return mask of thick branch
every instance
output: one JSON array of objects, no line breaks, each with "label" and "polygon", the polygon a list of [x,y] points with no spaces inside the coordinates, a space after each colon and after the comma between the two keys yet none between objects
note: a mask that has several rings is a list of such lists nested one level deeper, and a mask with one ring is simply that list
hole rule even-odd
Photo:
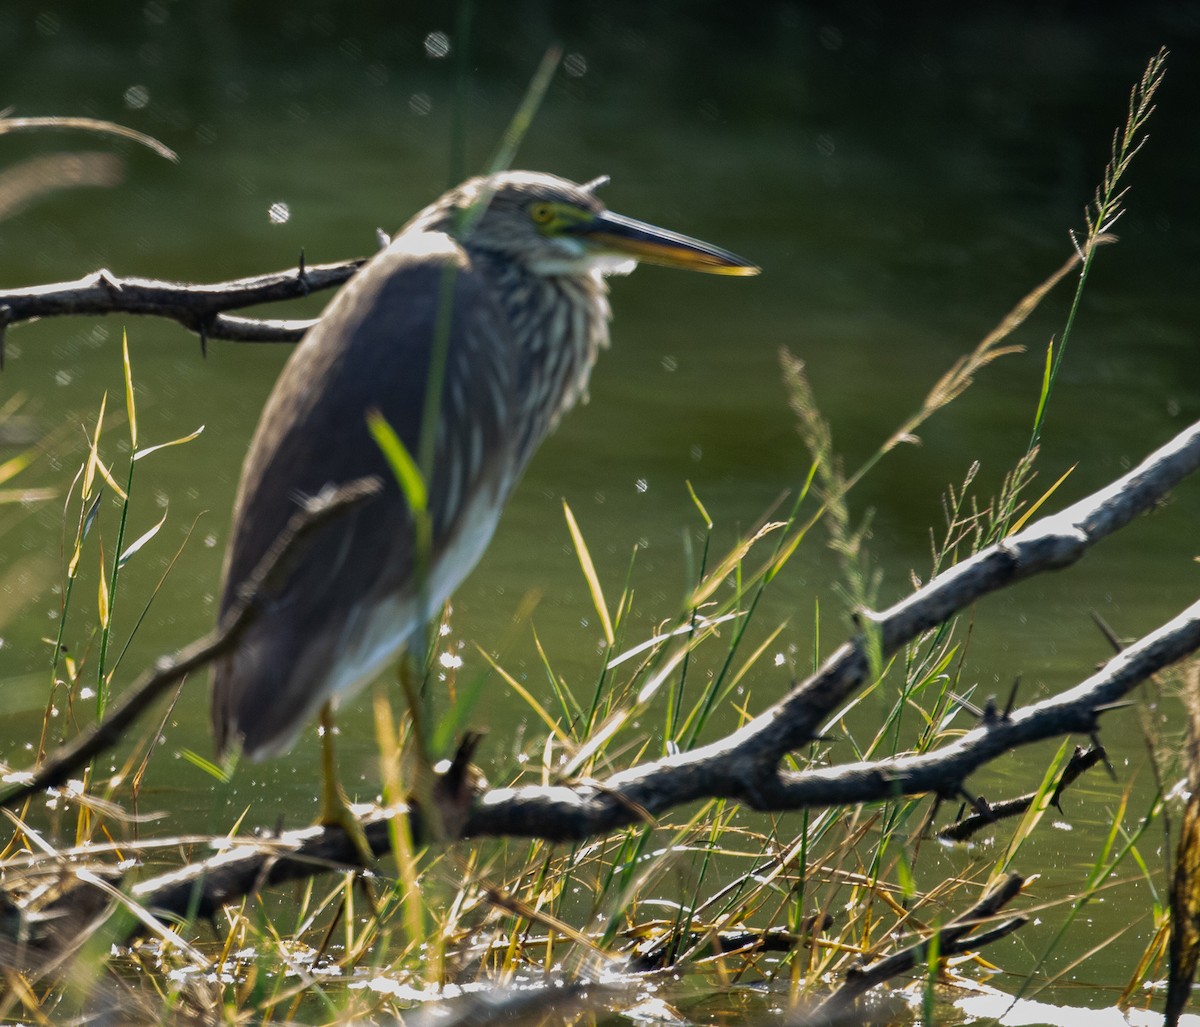
[{"label": "thick branch", "polygon": [[852,764],[776,776],[761,794],[771,808],[783,809],[873,801],[893,795],[933,794],[953,795],[972,772],[1011,749],[1071,733],[1094,734],[1099,714],[1156,672],[1200,649],[1200,601],[1172,620],[1116,656],[1097,673],[1071,689],[1014,712],[1008,717],[991,719],[935,752],[866,764]]},{"label": "thick branch", "polygon": [[[904,794],[953,793],[973,770],[1016,746],[1069,732],[1094,733],[1099,713],[1149,676],[1200,647],[1200,606],[1198,602],[1178,617],[1115,656],[1103,669],[1071,690],[1007,715],[992,714],[981,726],[934,753],[790,774],[778,772],[779,746],[811,739],[817,725],[866,677],[862,638],[840,647],[820,671],[740,731],[702,748],[624,771],[601,782],[496,789],[486,793],[465,817],[460,835],[517,835],[559,840],[588,838],[688,802],[715,797],[733,798],[759,809],[777,810],[883,800]],[[1200,463],[1200,425],[1193,426],[1119,481],[1057,515],[1051,516],[939,577],[901,603],[869,619],[890,652],[965,605],[1009,582],[1077,560],[1091,545],[1150,507]],[[142,897],[157,909],[185,911],[201,886],[200,909],[210,909],[265,882],[325,870],[331,863],[353,862],[353,850],[339,828],[315,828],[271,843],[271,851],[248,851],[182,872],[169,886],[188,903],[177,906],[157,886]],[[185,650],[151,679],[170,673],[170,683],[182,676],[174,670],[186,657],[188,670],[215,656],[212,636]],[[387,848],[385,822],[368,821],[367,836],[376,854]],[[35,781],[3,799],[8,804],[52,783],[44,770]],[[264,588],[260,583],[246,599],[248,611]],[[282,553],[267,557],[264,566],[295,548],[281,542]],[[423,828],[414,817],[411,828],[419,839]],[[68,771],[60,770],[52,780],[62,781]],[[68,762],[56,756],[56,768]]]},{"label": "thick branch", "polygon": [[183,284],[135,277],[119,278],[104,269],[74,281],[0,291],[0,323],[7,326],[36,318],[65,315],[101,315],[113,313],[157,316],[174,320],[205,337],[248,342],[295,342],[314,321],[306,320],[267,320],[230,316],[227,311],[263,304],[305,297],[311,293],[341,286],[365,261],[361,259],[307,267],[302,264],[294,269],[211,284]]},{"label": "thick branch", "polygon": [[[823,720],[863,683],[868,674],[867,641],[861,637],[841,646],[814,675],[743,728],[718,742],[618,773],[603,783],[493,790],[484,798],[467,823],[468,834],[517,834],[556,839],[581,839],[626,825],[684,803],[712,797],[733,798],[763,810],[883,799],[889,795],[942,790],[948,781],[961,781],[969,770],[1004,750],[990,726],[971,733],[969,747],[959,742],[947,758],[939,754],[917,758],[922,763],[843,768],[791,776],[780,776],[777,765],[784,754],[815,739]],[[937,577],[908,598],[880,614],[865,614],[885,657],[980,598],[1028,576],[1074,563],[1093,545],[1157,504],[1173,487],[1200,467],[1200,422],[1186,430],[1116,482],[1055,515],[1048,516]],[[1124,694],[1139,681],[1200,647],[1200,609],[1194,608],[1109,663],[1115,680],[1101,684],[1094,678],[1065,694],[1006,720],[1003,745],[1017,745],[1063,732],[1092,730],[1097,707]],[[944,778],[948,758],[957,776]]]},{"label": "thick branch", "polygon": [[[1198,602],[1192,610],[1119,654],[1104,669],[1074,689],[986,724],[933,754],[782,775],[759,808],[785,809],[882,800],[901,794],[953,791],[969,772],[1014,746],[1071,730],[1070,724],[1093,725],[1098,698],[1123,694],[1174,658],[1178,643],[1161,644],[1181,623],[1191,625],[1191,649],[1200,648],[1200,606]],[[190,909],[205,915],[264,886],[319,874],[330,869],[358,863],[357,851],[340,827],[315,827],[270,839],[239,842],[236,847],[209,860],[143,883],[133,896],[161,916],[183,917]],[[467,819],[462,834],[528,835],[553,839],[580,837],[580,824],[590,822],[612,802],[619,802],[633,790],[619,782],[626,773],[601,784],[491,790]],[[406,814],[415,844],[431,842],[418,809],[399,809],[374,812],[363,820],[364,833],[375,856],[389,851],[389,819]],[[446,774],[451,804],[458,806],[472,784]],[[671,782],[677,780],[678,769],[669,767],[656,773]],[[636,781],[639,789],[654,788],[654,774]],[[621,804],[628,823],[636,820],[636,812]],[[1078,707],[1063,724],[1063,710]],[[730,794],[728,788],[710,794]]]},{"label": "thick branch", "polygon": [[[202,918],[212,918],[223,906],[237,902],[265,887],[313,877],[332,870],[361,866],[362,857],[351,838],[339,827],[316,825],[305,829],[287,832],[275,837],[230,840],[228,849],[207,860],[182,867],[177,871],[143,881],[132,889],[130,897],[160,918],[181,920],[190,913]],[[393,817],[408,814],[415,844],[426,845],[421,818],[413,811],[402,809],[377,811],[362,820],[363,833],[373,854],[379,858],[390,851],[389,824]],[[143,933],[143,926],[134,924],[131,938]]]}]

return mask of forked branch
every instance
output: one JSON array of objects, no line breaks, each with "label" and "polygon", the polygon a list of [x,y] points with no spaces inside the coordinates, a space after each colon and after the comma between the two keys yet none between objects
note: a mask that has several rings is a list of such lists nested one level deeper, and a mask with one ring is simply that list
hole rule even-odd
[{"label": "forked branch", "polygon": [[[781,810],[887,800],[903,795],[956,793],[973,771],[1017,746],[1068,733],[1095,734],[1100,714],[1147,677],[1200,648],[1200,602],[1115,656],[1105,667],[1069,691],[1009,713],[988,713],[976,729],[932,753],[786,774],[779,769],[780,755],[814,738],[819,726],[867,677],[866,640],[861,636],[841,646],[817,673],[739,731],[708,746],[622,771],[602,781],[565,781],[556,785],[492,789],[478,798],[463,821],[461,836],[511,835],[560,840],[588,838],[654,816],[687,802],[717,797],[733,798],[761,810]],[[890,653],[982,596],[1019,579],[1072,563],[1099,541],[1157,503],[1174,486],[1200,467],[1200,426],[1187,429],[1120,480],[1058,514],[1047,517],[936,578],[891,609],[862,619]],[[241,845],[237,852],[179,872],[166,881],[146,882],[138,894],[150,907],[183,915],[188,908],[212,909],[263,883],[354,861],[354,850],[338,828],[313,830]],[[224,638],[201,640],[149,676],[174,675],[183,663],[191,670],[213,656],[217,645],[228,646],[234,625],[223,626]],[[3,797],[8,805],[70,773],[70,762],[60,754],[24,787]],[[387,818],[409,812],[401,809],[374,814],[365,824],[367,837],[376,854],[388,850]],[[270,580],[265,572],[255,589],[244,597],[249,617]],[[106,723],[96,730],[108,745],[118,736]],[[415,841],[429,841],[418,819],[411,824]]]},{"label": "forked branch", "polygon": [[[1102,710],[1155,672],[1200,649],[1200,606],[1199,602],[1110,661],[1103,670],[1066,693],[985,723],[951,745],[926,755],[788,774],[778,768],[784,755],[815,740],[825,719],[865,682],[870,671],[866,633],[840,646],[817,672],[741,729],[714,743],[617,773],[604,781],[492,790],[481,800],[467,823],[468,835],[516,834],[562,840],[587,838],[689,802],[715,797],[733,798],[760,810],[782,810],[880,800],[921,793],[953,794],[971,772],[1012,747],[1067,733],[1092,734]],[[1200,468],[1200,426],[1197,422],[1121,478],[1058,514],[1047,516],[940,575],[886,612],[861,614],[864,631],[872,633],[884,659],[982,597],[1040,572],[1067,567],[1097,543],[1161,501],[1173,487]]]},{"label": "forked branch", "polygon": [[[301,261],[297,268],[210,284],[177,283],[137,277],[117,277],[103,269],[78,280],[0,291],[0,332],[14,324],[48,316],[124,314],[156,316],[174,320],[202,337],[240,342],[296,342],[315,321],[258,319],[234,315],[228,312],[263,304],[303,298],[315,292],[338,287],[348,280],[365,261],[360,259],[308,267]],[[0,333],[0,355],[3,339]]]}]

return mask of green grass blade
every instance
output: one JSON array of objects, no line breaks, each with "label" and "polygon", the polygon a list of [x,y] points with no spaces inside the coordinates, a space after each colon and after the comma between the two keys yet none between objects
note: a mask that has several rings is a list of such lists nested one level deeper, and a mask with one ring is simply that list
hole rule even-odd
[{"label": "green grass blade", "polygon": [[587,546],[572,511],[564,499],[563,506],[564,512],[578,560],[586,580],[593,604],[599,617],[608,647],[613,647],[615,635],[600,582]]},{"label": "green grass blade", "polygon": [[213,778],[223,783],[228,783],[231,778],[227,769],[211,761],[188,748],[184,748],[179,751],[182,758]]},{"label": "green grass blade", "polygon": [[428,493],[423,475],[403,442],[379,410],[373,408],[367,414],[367,422],[370,433],[388,462],[390,468],[405,497],[411,511],[418,516],[426,514],[428,506]]},{"label": "green grass blade", "polygon": [[492,174],[509,169],[520,145],[544,99],[562,57],[562,49],[558,46],[552,46],[545,53],[514,116],[510,122],[487,170]]},{"label": "green grass blade", "polygon": [[205,426],[203,424],[194,431],[185,436],[144,448],[139,450],[134,454],[133,459],[138,461],[155,452],[171,447],[182,445],[190,442],[199,437],[205,431]]},{"label": "green grass blade", "polygon": [[123,568],[128,561],[150,541],[154,538],[163,526],[167,517],[167,513],[165,509],[162,518],[153,526],[132,543],[119,555],[117,563],[118,569]]}]

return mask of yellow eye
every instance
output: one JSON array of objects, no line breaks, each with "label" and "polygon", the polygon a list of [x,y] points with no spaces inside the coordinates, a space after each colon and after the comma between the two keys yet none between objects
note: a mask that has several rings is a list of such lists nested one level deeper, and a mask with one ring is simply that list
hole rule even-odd
[{"label": "yellow eye", "polygon": [[553,205],[547,202],[534,203],[530,208],[530,215],[535,224],[545,226],[551,223],[555,217],[555,211]]}]

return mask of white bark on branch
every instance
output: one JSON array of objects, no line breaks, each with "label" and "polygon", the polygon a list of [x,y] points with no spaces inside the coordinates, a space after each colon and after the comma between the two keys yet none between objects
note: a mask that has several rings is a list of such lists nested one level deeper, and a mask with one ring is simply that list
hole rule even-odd
[{"label": "white bark on branch", "polygon": [[307,267],[302,260],[295,269],[210,284],[176,283],[136,277],[119,278],[103,269],[78,280],[0,291],[0,367],[3,354],[3,330],[14,324],[48,316],[125,314],[155,316],[170,319],[199,334],[202,341],[211,338],[242,342],[296,342],[315,321],[255,319],[228,314],[230,310],[305,297],[311,293],[339,286],[349,279],[365,261],[361,259]]},{"label": "white bark on branch", "polygon": [[[1095,734],[1099,715],[1149,676],[1200,648],[1200,601],[1113,658],[1104,668],[1068,691],[1010,713],[987,710],[979,727],[932,753],[792,773],[779,770],[783,755],[813,740],[826,718],[866,681],[868,640],[863,634],[840,647],[815,674],[743,728],[714,743],[614,774],[606,780],[492,789],[470,803],[474,780],[461,764],[447,779],[455,804],[470,808],[459,829],[461,836],[500,835],[576,841],[642,821],[687,802],[723,797],[772,811],[886,800],[925,792],[943,796],[959,792],[969,773],[1017,746],[1066,733]],[[862,615],[886,657],[985,595],[1040,572],[1065,567],[1082,557],[1091,546],[1158,504],[1171,489],[1200,467],[1200,423],[1193,425],[1117,481],[1059,513],[1048,516],[937,577],[889,610]],[[251,843],[211,864],[195,864],[160,882],[146,882],[138,898],[160,912],[208,911],[270,881],[323,872],[334,863],[354,862],[358,852],[340,828],[313,828],[264,846]],[[159,688],[179,680],[182,665],[193,670],[236,641],[236,632],[255,611],[260,592],[270,590],[271,567],[294,551],[294,538],[268,557],[256,587],[243,597],[244,610],[215,633],[165,660],[115,708],[127,724]],[[47,761],[34,778],[0,798],[0,805],[9,805],[66,777],[80,756],[90,759],[120,736],[110,719]],[[407,815],[417,843],[433,841],[419,809],[399,808],[380,812],[363,822],[368,842],[376,855],[388,851],[388,817]],[[331,499],[308,516],[331,516],[338,502],[358,502],[370,494],[369,483],[360,483],[357,492]]]},{"label": "white bark on branch", "polygon": [[[1010,747],[1067,732],[1094,732],[1098,708],[1127,693],[1139,681],[1200,648],[1200,603],[1116,657],[1102,672],[1066,693],[1005,718],[990,720],[963,740],[936,753],[910,759],[786,774],[778,770],[781,757],[815,739],[823,721],[865,681],[868,674],[867,639],[861,635],[839,647],[816,673],[738,731],[714,743],[623,771],[601,782],[495,789],[483,797],[466,824],[467,835],[516,834],[557,839],[584,839],[688,802],[713,797],[732,798],[764,811],[886,799],[900,794],[957,791],[968,773]],[[1155,506],[1173,487],[1200,467],[1200,423],[1196,423],[1154,453],[1122,478],[1061,512],[1042,519],[940,575],[886,612],[862,614],[867,630],[875,633],[884,658],[982,597],[1036,573],[1066,567],[1082,557],[1090,547]]]}]

